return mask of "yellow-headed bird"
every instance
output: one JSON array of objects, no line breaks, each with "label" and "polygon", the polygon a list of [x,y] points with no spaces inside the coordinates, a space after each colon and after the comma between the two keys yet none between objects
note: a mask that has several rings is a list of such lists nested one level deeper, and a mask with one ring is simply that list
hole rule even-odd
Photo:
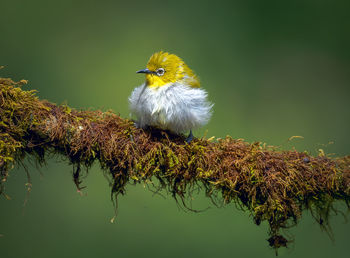
[{"label": "yellow-headed bird", "polygon": [[147,126],[154,126],[177,133],[191,131],[186,141],[189,142],[193,139],[192,130],[206,124],[209,120],[211,116],[213,104],[207,101],[207,92],[200,88],[200,83],[198,78],[182,59],[175,55],[161,51],[152,55],[147,64],[147,68],[139,71],[136,73],[143,73],[147,76],[145,83],[134,89],[129,99],[130,108],[132,113],[137,117],[137,126],[143,128]]}]

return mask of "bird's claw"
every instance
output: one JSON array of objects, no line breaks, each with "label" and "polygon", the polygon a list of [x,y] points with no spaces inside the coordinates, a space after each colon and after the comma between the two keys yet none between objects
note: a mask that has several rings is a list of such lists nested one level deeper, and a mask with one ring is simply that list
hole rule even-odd
[{"label": "bird's claw", "polygon": [[194,137],[192,133],[192,130],[190,130],[190,132],[188,136],[185,141],[187,142],[185,143],[189,143],[188,144],[192,141]]}]

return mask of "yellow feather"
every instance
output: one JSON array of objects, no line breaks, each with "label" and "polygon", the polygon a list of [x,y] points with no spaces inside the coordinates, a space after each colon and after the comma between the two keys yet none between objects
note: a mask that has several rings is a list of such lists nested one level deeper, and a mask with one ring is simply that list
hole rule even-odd
[{"label": "yellow feather", "polygon": [[162,68],[165,70],[164,75],[160,76],[155,74],[146,74],[146,82],[148,87],[161,87],[169,83],[173,83],[177,82],[195,88],[199,88],[200,84],[199,79],[189,67],[185,64],[183,60],[174,54],[170,54],[166,52],[161,51],[153,54],[150,58],[146,67],[151,71],[155,73],[157,69]]}]

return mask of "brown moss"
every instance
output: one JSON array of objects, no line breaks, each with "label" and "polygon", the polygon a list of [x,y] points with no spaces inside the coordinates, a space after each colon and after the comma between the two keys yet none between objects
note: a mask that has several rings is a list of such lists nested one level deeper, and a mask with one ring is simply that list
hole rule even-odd
[{"label": "brown moss", "polygon": [[[81,181],[81,166],[89,167],[97,160],[109,176],[113,195],[123,194],[127,183],[146,183],[171,192],[175,199],[189,209],[186,199],[195,188],[201,187],[217,206],[233,202],[252,214],[257,225],[266,220],[270,227],[269,244],[275,248],[288,245],[288,240],[280,234],[280,229],[295,225],[301,217],[303,210],[310,210],[320,225],[329,231],[329,216],[335,200],[342,200],[349,204],[350,196],[350,156],[332,159],[323,155],[315,157],[303,152],[291,151],[281,151],[255,143],[248,143],[240,139],[225,138],[215,140],[195,139],[189,144],[185,144],[184,137],[153,128],[142,130],[135,127],[132,121],[119,117],[111,112],[91,111],[77,111],[65,105],[58,106],[38,99],[33,91],[24,91],[20,88],[26,81],[16,83],[9,79],[0,79],[0,165],[1,179],[4,183],[14,162],[19,162],[28,153],[40,162],[44,162],[46,153],[58,153],[66,156],[75,167],[73,178],[79,190]],[[153,178],[158,178],[159,184],[153,184]]]}]

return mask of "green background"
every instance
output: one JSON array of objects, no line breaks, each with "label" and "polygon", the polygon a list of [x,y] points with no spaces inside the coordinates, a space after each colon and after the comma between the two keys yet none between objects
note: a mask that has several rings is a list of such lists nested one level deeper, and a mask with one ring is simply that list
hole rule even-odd
[{"label": "green background", "polygon": [[[223,137],[229,135],[249,141],[259,141],[289,149],[307,150],[316,155],[319,148],[336,156],[349,155],[350,107],[349,99],[350,67],[350,1],[299,0],[293,1],[117,1],[32,1],[0,0],[0,65],[7,66],[0,71],[0,76],[30,80],[25,89],[36,89],[40,98],[82,109],[111,109],[125,117],[129,116],[127,99],[133,88],[143,82],[144,77],[134,72],[143,68],[152,52],[163,50],[178,54],[200,76],[203,87],[209,92],[210,100],[215,103],[213,118],[206,127],[197,131],[195,135]],[[210,206],[209,210],[199,213],[183,212],[169,195],[155,196],[141,185],[127,187],[127,194],[119,198],[119,214],[114,225],[109,221],[114,216],[109,187],[97,163],[90,171],[84,183],[87,187],[81,197],[77,192],[71,178],[72,167],[60,158],[54,158],[44,167],[29,166],[33,187],[27,204],[23,207],[26,197],[26,173],[21,167],[11,171],[6,191],[12,200],[0,199],[0,257],[247,257],[274,257],[274,251],[267,246],[267,225],[256,226],[247,212],[243,212],[230,205],[220,209],[215,207],[200,193],[193,202],[194,207],[200,209]],[[306,212],[299,225],[288,232],[296,238],[290,248],[279,251],[280,257],[348,257],[350,224],[339,214],[331,219],[335,239],[333,243]],[[292,135],[302,135],[304,140],[286,141]]]}]

